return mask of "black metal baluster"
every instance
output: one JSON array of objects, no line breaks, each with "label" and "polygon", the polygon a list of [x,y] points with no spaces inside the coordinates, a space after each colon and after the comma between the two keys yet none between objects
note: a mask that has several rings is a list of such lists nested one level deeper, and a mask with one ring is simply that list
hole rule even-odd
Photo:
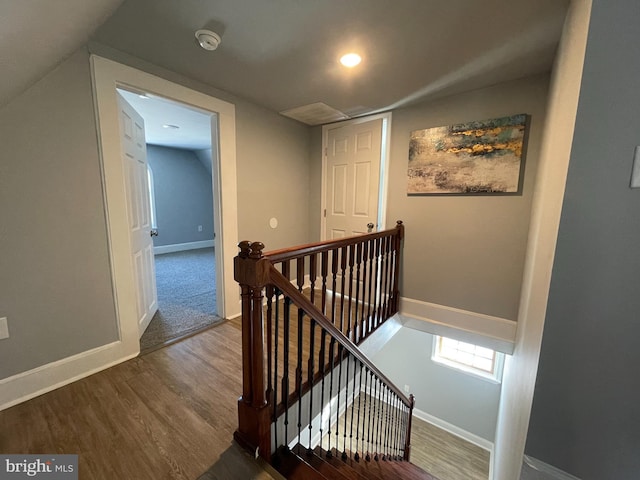
[{"label": "black metal baluster", "polygon": [[337,283],[338,265],[338,250],[332,250],[332,288],[331,311],[331,323],[336,326],[336,290]]},{"label": "black metal baluster", "polygon": [[357,367],[358,363],[357,359],[353,358],[353,375],[352,390],[351,413],[351,417],[349,439],[349,449],[351,456],[353,453],[353,437],[355,405],[355,396],[357,373]]},{"label": "black metal baluster", "polygon": [[278,366],[279,334],[279,297],[280,293],[277,287],[274,292],[275,294],[275,310],[274,347],[274,358],[273,385],[274,385],[273,392],[273,415],[272,419],[274,424],[274,439],[276,450],[279,446],[278,441],[277,415],[278,399]]},{"label": "black metal baluster", "polygon": [[339,424],[341,388],[343,355],[343,347],[339,343],[337,347],[338,351],[338,356],[337,354],[339,364],[337,368],[338,368],[338,374],[337,393],[336,416],[335,441],[336,449],[336,453],[340,452],[339,451]]},{"label": "black metal baluster", "polygon": [[360,430],[361,408],[361,402],[363,394],[362,389],[362,384],[363,366],[361,362],[357,359],[357,368],[358,369],[354,369],[354,390],[355,388],[356,382],[355,380],[356,370],[358,371],[358,405],[357,409],[356,432],[356,444],[355,455],[354,457],[356,461],[360,461]]},{"label": "black metal baluster", "polygon": [[348,410],[348,392],[349,376],[349,372],[350,360],[351,356],[349,355],[346,359],[345,390],[345,411],[344,418],[343,441],[343,453],[342,455],[344,461],[347,457],[346,449],[347,441],[347,432]]},{"label": "black metal baluster", "polygon": [[362,308],[360,324],[360,342],[364,339],[368,333],[366,325],[367,321],[367,302],[366,302],[368,287],[367,289],[368,281],[367,283],[368,277],[367,273],[368,271],[367,265],[368,267],[368,241],[364,241],[362,246],[363,250],[362,255],[363,272],[362,283]]},{"label": "black metal baluster", "polygon": [[380,450],[380,394],[378,391],[378,384],[379,380],[377,376],[375,379],[375,398],[376,400],[373,417],[373,438],[375,450],[373,458],[376,462],[379,460],[378,454]]},{"label": "black metal baluster", "polygon": [[266,330],[267,352],[267,381],[266,398],[270,398],[272,393],[273,387],[272,381],[273,361],[273,296],[274,288],[272,285],[268,285],[265,290],[266,300]]},{"label": "black metal baluster", "polygon": [[374,260],[375,271],[374,292],[374,309],[373,307],[374,316],[372,320],[373,324],[373,329],[377,328],[380,320],[378,315],[379,311],[379,295],[380,269],[379,261],[380,259],[380,244],[379,239],[375,239],[374,242],[375,247]]},{"label": "black metal baluster", "polygon": [[396,397],[395,420],[395,450],[394,448],[396,460],[400,459],[400,438],[401,428],[400,426],[401,418],[400,416],[401,410],[400,411],[401,401],[400,397]]},{"label": "black metal baluster", "polygon": [[391,459],[394,460],[396,459],[396,436],[397,432],[396,415],[397,397],[394,392],[391,395],[391,403],[392,401],[390,420],[391,424],[390,431],[390,451]]},{"label": "black metal baluster", "polygon": [[360,281],[362,249],[362,242],[359,242],[356,247],[356,284],[355,301],[354,324],[354,343],[359,344],[362,337],[361,327],[358,321],[358,311],[360,300]]},{"label": "black metal baluster", "polygon": [[[302,419],[302,384],[303,374],[302,370],[303,360],[303,335],[304,331],[303,324],[304,312],[302,308],[298,307],[297,338],[297,354],[296,377],[296,388],[298,395],[298,416],[297,420],[298,434],[297,441],[299,444],[301,439]],[[296,279],[299,293],[302,295],[304,283],[304,257],[302,258],[298,258],[296,263],[297,269]]]},{"label": "black metal baluster", "polygon": [[315,287],[317,276],[317,255],[314,253],[309,256],[309,270],[310,292],[310,300],[315,306]]},{"label": "black metal baluster", "polygon": [[330,341],[329,353],[330,357],[330,373],[329,396],[329,428],[327,433],[328,437],[328,444],[327,457],[332,457],[331,446],[331,435],[332,433],[331,428],[333,419],[332,416],[333,382],[334,377],[335,363],[334,351],[335,343],[335,339],[332,337]]},{"label": "black metal baluster", "polygon": [[[310,318],[310,344],[308,370],[309,400],[309,434],[308,453],[312,454],[312,438],[313,402],[314,373],[315,367],[315,321]],[[311,254],[309,260],[310,299],[311,303],[314,303],[315,295],[316,267],[316,254]]]},{"label": "black metal baluster", "polygon": [[369,240],[369,253],[368,257],[369,265],[369,277],[368,294],[367,317],[367,326],[366,333],[368,336],[372,329],[372,302],[376,300],[372,297],[373,283],[376,279],[373,259],[375,250],[375,240]]},{"label": "black metal baluster", "polygon": [[[288,435],[289,393],[289,357],[290,343],[289,339],[290,331],[290,309],[291,301],[289,297],[284,294],[283,319],[283,370],[282,387],[284,407],[284,444],[288,449],[289,439]],[[285,278],[289,279],[289,262],[285,261],[282,265],[282,273]]]},{"label": "black metal baluster", "polygon": [[325,369],[326,364],[325,355],[326,332],[323,328],[321,331],[321,338],[320,353],[319,355],[320,361],[319,365],[321,378],[320,417],[320,424],[319,428],[320,436],[320,444],[322,448],[323,430],[324,432],[323,423],[323,414],[325,402],[325,376],[326,378]]},{"label": "black metal baluster", "polygon": [[388,317],[387,315],[388,294],[388,273],[389,269],[388,260],[388,256],[389,238],[384,236],[383,241],[383,277],[382,296],[383,300],[381,308],[381,317],[383,321],[386,321]]},{"label": "black metal baluster", "polygon": [[354,332],[352,330],[352,306],[353,298],[352,300],[353,286],[353,277],[355,249],[355,245],[350,245],[348,249],[348,253],[349,257],[348,262],[349,269],[348,284],[348,298],[347,321],[347,332],[346,336],[355,343],[356,341]]},{"label": "black metal baluster", "polygon": [[322,279],[321,296],[321,308],[322,314],[326,316],[326,303],[327,287],[328,265],[328,252],[324,250],[321,254],[321,275]]},{"label": "black metal baluster", "polygon": [[[366,367],[365,387],[365,391],[369,390],[368,391],[367,404],[367,411],[366,413],[368,418],[366,423],[367,447],[365,459],[366,461],[370,461],[371,445],[371,428],[372,404],[371,400],[372,396],[372,387],[373,373]],[[363,428],[363,436],[364,434],[364,426]]]},{"label": "black metal baluster", "polygon": [[341,277],[340,308],[340,314],[339,316],[340,320],[339,324],[339,328],[342,333],[346,335],[345,326],[344,316],[345,296],[346,266],[347,262],[347,258],[348,252],[346,247],[343,247],[340,251],[340,273]]},{"label": "black metal baluster", "polygon": [[391,400],[390,396],[391,392],[388,386],[386,386],[385,391],[385,395],[386,399],[385,406],[386,413],[385,416],[384,441],[386,458],[389,460],[390,454],[391,424]]}]

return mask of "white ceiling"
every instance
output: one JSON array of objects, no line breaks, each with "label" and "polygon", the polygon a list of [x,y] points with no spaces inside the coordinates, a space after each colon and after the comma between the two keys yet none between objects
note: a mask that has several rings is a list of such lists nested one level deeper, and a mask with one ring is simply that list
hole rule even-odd
[{"label": "white ceiling", "polygon": [[[322,102],[351,116],[405,106],[427,99],[474,89],[550,70],[569,0],[256,0],[124,0],[115,13],[98,28],[98,24],[119,4],[121,0],[4,0],[0,5],[0,64],[2,71],[0,102],[10,97],[82,44],[90,33],[93,44],[102,44],[194,79],[240,96],[278,112],[318,102]],[[197,44],[193,33],[200,28],[210,28],[221,35],[222,43],[215,52],[203,51]],[[363,55],[363,63],[354,70],[346,70],[338,64],[337,58],[348,50],[356,50]]]},{"label": "white ceiling", "polygon": [[[124,90],[117,89],[125,99],[144,119],[146,143],[170,147],[194,150],[207,149],[211,148],[211,115],[160,97],[148,95],[143,97],[139,94]],[[178,129],[164,127],[164,125],[171,125],[179,127]]]}]

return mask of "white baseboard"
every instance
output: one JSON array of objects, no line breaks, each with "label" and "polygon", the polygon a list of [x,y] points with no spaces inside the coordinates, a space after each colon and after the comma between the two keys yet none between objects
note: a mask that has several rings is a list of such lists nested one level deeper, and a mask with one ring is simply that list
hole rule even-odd
[{"label": "white baseboard", "polygon": [[432,415],[431,415],[414,407],[413,412],[414,416],[462,439],[492,453],[493,453],[494,443],[485,439]]},{"label": "white baseboard", "polygon": [[125,353],[123,342],[118,341],[77,354],[4,379],[0,380],[0,411],[71,383],[134,357],[138,355],[139,351]]},{"label": "white baseboard", "polygon": [[580,480],[579,478],[572,475],[542,461],[530,456],[524,455],[524,463],[528,466],[533,469],[541,472],[549,476],[550,478],[560,480]]},{"label": "white baseboard", "polygon": [[214,240],[207,240],[203,241],[199,241],[186,243],[158,246],[154,246],[154,254],[156,255],[197,249],[214,247]]},{"label": "white baseboard", "polygon": [[400,297],[400,314],[406,319],[404,326],[436,335],[446,336],[496,350],[508,354],[513,354],[517,327],[517,322],[502,318],[408,298]]}]

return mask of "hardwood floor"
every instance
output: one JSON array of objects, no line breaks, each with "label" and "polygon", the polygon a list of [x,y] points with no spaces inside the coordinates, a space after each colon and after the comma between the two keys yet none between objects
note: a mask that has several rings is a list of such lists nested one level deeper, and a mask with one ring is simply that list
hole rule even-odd
[{"label": "hardwood floor", "polygon": [[273,477],[262,469],[261,465],[232,442],[232,435],[237,425],[236,401],[241,391],[240,331],[238,322],[228,322],[178,343],[124,363],[4,411],[0,412],[0,452],[5,453],[66,453],[79,455],[80,479],[129,479],[133,480],[158,479],[195,479],[207,471],[201,479],[268,479]]},{"label": "hardwood floor", "polygon": [[412,421],[411,454],[411,462],[432,474],[440,480],[487,480],[489,475],[489,464],[490,456],[489,452],[414,416]]},{"label": "hardwood floor", "polygon": [[[29,454],[54,453],[78,454],[80,479],[106,479],[148,480],[167,479],[234,480],[282,478],[271,469],[264,470],[264,463],[251,457],[232,442],[232,435],[237,425],[237,399],[241,391],[241,340],[239,320],[224,323],[172,345],[126,362],[6,410],[0,412],[0,452]],[[485,480],[488,475],[468,476],[462,465],[477,463],[469,449],[455,447],[457,437],[449,438],[432,433],[422,433],[421,421],[414,418],[412,461],[442,480]]]},{"label": "hardwood floor", "polygon": [[[410,461],[435,477],[439,480],[488,480],[490,453],[485,450],[414,416],[412,422],[411,450]],[[324,435],[321,446],[325,451],[335,447],[340,452],[345,450],[353,452],[357,444],[362,457],[369,451],[373,452],[366,443],[358,444],[345,429],[345,416],[348,422],[351,415],[355,413],[348,409],[346,414],[340,416],[337,427],[332,425],[333,433],[330,440],[328,435]],[[361,403],[353,409],[361,407],[365,419],[369,413],[369,405],[373,400],[368,395],[362,394]],[[378,411],[381,405],[374,400],[373,411]]]}]

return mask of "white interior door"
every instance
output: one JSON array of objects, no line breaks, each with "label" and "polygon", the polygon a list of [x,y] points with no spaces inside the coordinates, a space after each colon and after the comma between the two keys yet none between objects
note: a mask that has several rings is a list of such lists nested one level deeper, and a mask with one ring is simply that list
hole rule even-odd
[{"label": "white interior door", "polygon": [[118,93],[121,153],[125,182],[126,198],[129,228],[132,264],[136,289],[137,313],[139,335],[141,337],[158,308],[152,233],[156,233],[152,228],[151,219],[144,122],[141,116],[126,102],[122,96]]},{"label": "white interior door", "polygon": [[335,239],[367,232],[367,224],[372,223],[376,226],[378,215],[382,129],[382,118],[363,123],[349,124],[330,129],[327,138],[326,165],[325,232],[324,239]]}]

